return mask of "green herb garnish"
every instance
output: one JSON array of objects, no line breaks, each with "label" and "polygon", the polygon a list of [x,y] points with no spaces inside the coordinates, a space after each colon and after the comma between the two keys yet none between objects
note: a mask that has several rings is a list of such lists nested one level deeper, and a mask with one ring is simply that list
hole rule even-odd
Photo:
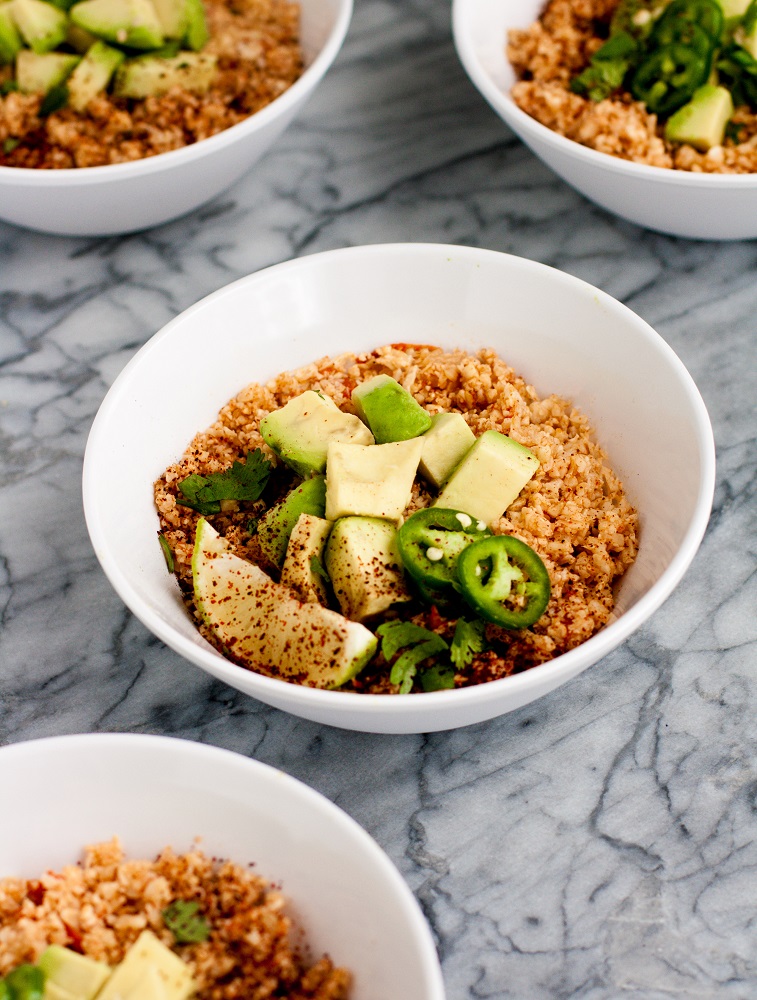
[{"label": "green herb garnish", "polygon": [[12,92],[18,91],[18,82],[14,79],[8,79],[0,83],[0,95],[4,96]]},{"label": "green herb garnish", "polygon": [[40,104],[39,113],[39,117],[45,117],[62,108],[68,103],[69,95],[68,88],[64,85],[60,85],[51,88],[44,96]]},{"label": "green herb garnish", "polygon": [[176,900],[162,911],[163,920],[167,928],[172,932],[177,943],[181,944],[202,942],[207,940],[210,934],[210,928],[207,920],[199,911],[199,903],[195,901]]},{"label": "green herb garnish", "polygon": [[272,469],[272,465],[259,449],[248,453],[244,462],[237,461],[226,471],[203,476],[196,474],[191,475],[179,483],[180,496],[176,498],[178,502],[195,510],[204,516],[221,512],[221,501],[243,501],[252,502],[258,500],[266,485]]},{"label": "green herb garnish", "polygon": [[398,657],[391,669],[390,678],[391,683],[399,686],[399,694],[410,693],[419,666],[422,662],[432,656],[448,650],[448,643],[434,632],[409,622],[392,621],[382,624],[376,631],[381,639],[381,651],[388,663],[401,649],[406,648]]},{"label": "green herb garnish", "polygon": [[3,153],[7,155],[13,152],[19,145],[21,140],[17,138],[13,137],[9,137],[4,140],[2,145]]},{"label": "green herb garnish", "polygon": [[461,617],[457,622],[450,649],[450,659],[457,669],[461,669],[470,664],[475,654],[483,651],[486,647],[485,636],[485,622],[479,620],[467,621]]},{"label": "green herb garnish", "polygon": [[[11,971],[5,978],[2,984],[5,988],[5,996],[12,1000],[42,1000],[45,988],[45,977],[42,969],[35,965],[24,964]],[[0,997],[4,996],[0,987]]]},{"label": "green herb garnish", "polygon": [[310,568],[313,575],[319,576],[328,582],[331,579],[321,560],[317,554],[313,554],[310,558]]},{"label": "green herb garnish", "polygon": [[454,669],[435,664],[423,670],[420,676],[421,685],[425,693],[426,692],[448,689],[453,689],[455,685],[455,673]]},{"label": "green herb garnish", "polygon": [[161,549],[163,553],[167,568],[169,573],[174,574],[174,562],[173,553],[168,542],[163,533],[158,532],[158,538]]}]

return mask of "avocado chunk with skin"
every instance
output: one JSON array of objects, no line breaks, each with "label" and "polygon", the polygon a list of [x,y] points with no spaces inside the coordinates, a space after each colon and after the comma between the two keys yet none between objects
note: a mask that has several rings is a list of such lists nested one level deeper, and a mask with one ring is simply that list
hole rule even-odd
[{"label": "avocado chunk with skin", "polygon": [[419,469],[420,473],[433,485],[439,489],[475,442],[475,436],[461,413],[445,412],[433,416],[431,427],[423,437],[423,445]]},{"label": "avocado chunk with skin", "polygon": [[43,53],[39,54],[27,49],[22,49],[18,54],[16,61],[16,80],[20,91],[27,94],[40,93],[44,94],[53,88],[62,84],[80,61],[79,55],[54,52]]},{"label": "avocado chunk with skin", "polygon": [[142,995],[140,987],[144,979],[156,974],[162,986],[165,1000],[185,1000],[193,994],[195,989],[192,973],[188,965],[149,930],[144,930],[129,949],[121,962],[115,969],[97,996],[97,1000],[135,1000]]},{"label": "avocado chunk with skin", "polygon": [[273,565],[280,566],[284,560],[290,536],[301,514],[305,513],[318,517],[324,517],[326,498],[326,483],[323,475],[306,480],[294,489],[280,502],[267,510],[258,523],[257,531],[260,544],[265,556]]},{"label": "avocado chunk with skin", "polygon": [[495,430],[489,430],[479,437],[452,474],[433,505],[464,511],[488,525],[497,521],[516,498],[537,470],[540,463],[534,452],[507,436]]},{"label": "avocado chunk with skin", "polygon": [[322,559],[325,545],[332,528],[332,523],[322,518],[306,513],[301,513],[290,535],[281,575],[280,582],[291,590],[299,600],[307,603],[314,602],[326,604],[328,600],[328,591],[324,577],[317,567],[322,565]]},{"label": "avocado chunk with skin", "polygon": [[217,75],[217,61],[214,55],[190,52],[183,52],[173,57],[143,56],[125,61],[116,71],[113,90],[117,96],[141,99],[152,96],[164,95],[177,86],[195,94],[207,93]]},{"label": "avocado chunk with skin", "polygon": [[204,6],[202,0],[186,0],[187,27],[185,37],[186,46],[195,51],[201,50],[209,39],[210,35],[206,19]]},{"label": "avocado chunk with skin", "polygon": [[339,519],[332,529],[325,551],[325,561],[334,592],[343,614],[351,620],[361,622],[385,611],[394,604],[411,600],[412,596],[407,587],[397,540],[397,529],[390,521],[373,518],[352,516]]},{"label": "avocado chunk with skin", "polygon": [[335,689],[353,678],[375,654],[378,641],[370,630],[317,603],[305,603],[296,599],[285,585],[275,582],[256,565],[238,557],[205,519],[199,519],[192,563],[194,592],[197,608],[217,639],[236,661],[250,668],[312,687]]},{"label": "avocado chunk with skin", "polygon": [[705,85],[695,91],[690,101],[677,110],[667,121],[665,129],[665,137],[672,142],[686,143],[703,152],[723,143],[726,125],[734,111],[732,99],[729,91],[723,86]]},{"label": "avocado chunk with skin", "polygon": [[91,1000],[110,976],[111,970],[107,964],[92,959],[59,945],[50,945],[42,952],[37,963],[45,975],[45,999],[49,997],[50,987],[54,985],[62,990],[71,994],[78,1000]]},{"label": "avocado chunk with skin", "polygon": [[414,438],[407,440],[367,446],[334,442],[329,446],[326,482],[326,519],[334,521],[347,515],[359,515],[398,521],[410,501],[414,479],[417,471],[422,449],[422,438]]},{"label": "avocado chunk with skin", "polygon": [[84,110],[91,100],[106,89],[115,71],[124,59],[124,53],[98,40],[85,54],[68,79],[69,105],[77,111]]},{"label": "avocado chunk with skin", "polygon": [[82,0],[70,9],[69,15],[73,23],[97,36],[107,42],[142,50],[155,49],[161,47],[164,41],[160,23],[151,0]]},{"label": "avocado chunk with skin", "polygon": [[357,416],[342,412],[331,399],[313,390],[308,390],[289,401],[285,406],[270,413],[261,420],[260,431],[266,443],[279,457],[299,475],[305,477],[314,473],[321,473],[325,470],[328,446],[333,441],[343,441],[366,445],[374,443],[374,438],[370,431]]},{"label": "avocado chunk with skin", "polygon": [[378,444],[411,439],[425,433],[431,427],[431,417],[406,389],[390,376],[382,374],[376,376],[357,386],[352,392],[351,397],[359,416],[363,419],[370,429]]},{"label": "avocado chunk with skin", "polygon": [[40,54],[50,52],[63,42],[66,36],[68,20],[65,12],[44,0],[12,0],[12,14],[21,37],[34,53]]},{"label": "avocado chunk with skin", "polygon": [[18,52],[22,49],[23,43],[14,19],[12,4],[3,2],[0,6],[0,64],[9,64],[13,62]]}]

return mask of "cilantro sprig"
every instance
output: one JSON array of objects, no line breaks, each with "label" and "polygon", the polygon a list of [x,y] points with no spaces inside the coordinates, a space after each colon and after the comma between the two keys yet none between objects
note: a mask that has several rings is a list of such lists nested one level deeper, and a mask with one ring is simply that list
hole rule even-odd
[{"label": "cilantro sprig", "polygon": [[419,666],[423,661],[448,649],[448,644],[441,636],[411,622],[391,621],[380,625],[376,631],[381,638],[381,651],[388,663],[403,649],[401,653],[391,667],[390,680],[392,684],[399,685],[400,694],[410,693]]},{"label": "cilantro sprig", "polygon": [[177,497],[177,502],[190,508],[205,516],[218,513],[222,510],[221,501],[241,501],[254,502],[260,497],[267,483],[273,466],[258,448],[248,453],[244,462],[235,461],[227,471],[202,476],[194,473],[178,483],[181,496]]},{"label": "cilantro sprig", "polygon": [[173,934],[177,944],[194,943],[206,941],[210,934],[210,927],[208,921],[199,911],[200,907],[198,901],[182,900],[176,900],[163,910],[162,914],[165,925]]},{"label": "cilantro sprig", "polygon": [[457,622],[450,649],[450,659],[456,668],[461,669],[470,664],[475,654],[482,652],[486,648],[485,633],[485,622],[478,620],[468,621],[460,617]]}]

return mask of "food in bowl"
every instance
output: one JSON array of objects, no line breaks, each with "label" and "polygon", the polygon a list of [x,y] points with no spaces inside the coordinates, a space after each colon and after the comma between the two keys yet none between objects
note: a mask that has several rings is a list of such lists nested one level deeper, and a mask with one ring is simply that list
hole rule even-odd
[{"label": "food in bowl", "polygon": [[154,484],[161,543],[188,609],[203,635],[223,654],[241,666],[308,686],[393,694],[471,686],[527,670],[583,643],[611,619],[614,586],[638,552],[638,516],[585,418],[569,401],[556,396],[542,397],[489,348],[474,354],[424,345],[394,344],[361,354],[326,358],[243,390],[222,409],[215,424],[196,436],[184,453]]},{"label": "food in bowl", "polygon": [[305,959],[304,942],[295,936],[283,895],[249,866],[206,856],[197,846],[182,855],[167,847],[152,859],[126,859],[118,838],[86,848],[82,862],[40,874],[37,878],[0,879],[0,997],[6,1000],[30,1000],[44,996],[48,1000],[169,1000],[286,997],[297,1000],[348,1000],[351,975],[324,955],[313,963]]},{"label": "food in bowl", "polygon": [[304,72],[299,37],[299,6],[286,0],[156,0],[80,0],[67,10],[43,0],[11,0],[0,8],[0,81],[0,166],[47,169],[85,168],[138,160],[190,145],[236,125],[281,95]]},{"label": "food in bowl", "polygon": [[757,171],[757,2],[746,0],[562,0],[549,0],[537,21],[528,28],[509,31],[506,52],[518,78],[511,95],[522,111],[559,134],[596,150],[641,164],[704,173],[752,173]]}]

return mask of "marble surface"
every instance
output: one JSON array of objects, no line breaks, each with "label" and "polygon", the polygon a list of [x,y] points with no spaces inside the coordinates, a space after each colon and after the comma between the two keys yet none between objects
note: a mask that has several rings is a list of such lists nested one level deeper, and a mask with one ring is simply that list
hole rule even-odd
[{"label": "marble surface", "polygon": [[[421,902],[436,937],[449,998],[757,998],[757,607],[755,471],[756,445],[757,242],[715,243],[684,241],[643,231],[591,205],[553,176],[494,116],[464,76],[451,43],[448,0],[359,0],[343,52],[305,112],[248,177],[201,211],[151,232],[107,240],[44,236],[0,224],[0,742],[80,731],[158,732],[216,744],[266,761],[308,782],[344,808],[376,838],[400,869]],[[91,421],[112,380],[147,337],[204,294],[267,264],[329,248],[384,241],[432,241],[479,245],[539,260],[588,280],[626,303],[657,329],[690,370],[709,408],[717,444],[718,476],[712,519],[697,558],[672,597],[622,648],[563,688],[520,711],[485,724],[443,734],[391,737],[348,733],[297,720],[221,686],[162,646],[127,612],[99,569],[82,520],[80,485],[82,457]]]}]

